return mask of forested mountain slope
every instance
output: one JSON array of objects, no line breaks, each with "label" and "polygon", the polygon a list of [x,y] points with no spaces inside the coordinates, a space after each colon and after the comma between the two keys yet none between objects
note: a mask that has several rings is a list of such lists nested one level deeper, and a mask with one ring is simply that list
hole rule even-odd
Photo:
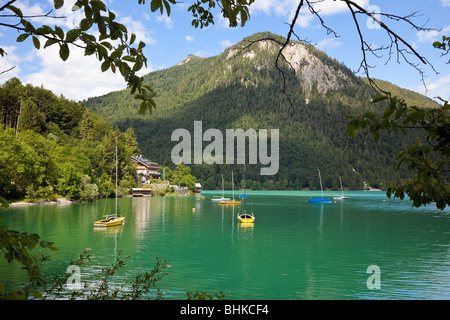
[{"label": "forested mountain slope", "polygon": [[[175,66],[148,74],[145,79],[157,92],[157,108],[152,114],[138,115],[138,105],[127,90],[114,92],[101,97],[92,98],[85,102],[89,108],[123,130],[129,127],[133,127],[140,148],[146,156],[159,163],[172,166],[171,150],[178,143],[171,141],[172,131],[182,127],[193,134],[194,121],[202,121],[203,132],[210,128],[218,129],[225,135],[225,129],[280,129],[279,170],[276,175],[260,176],[260,165],[206,165],[192,165],[192,172],[203,184],[205,189],[221,188],[221,172],[225,177],[229,188],[233,169],[238,188],[242,186],[245,171],[246,187],[253,189],[319,189],[317,169],[321,170],[324,188],[339,189],[339,175],[345,187],[351,189],[361,189],[368,185],[372,187],[383,187],[390,181],[409,177],[410,173],[406,167],[396,171],[396,156],[403,144],[414,137],[403,137],[399,135],[385,135],[375,143],[372,138],[365,139],[362,135],[350,139],[346,131],[348,120],[347,115],[370,111],[380,113],[384,106],[381,102],[373,105],[370,100],[379,94],[363,80],[353,75],[349,69],[311,46],[298,42],[286,48],[284,53],[289,62],[279,64],[286,78],[286,95],[283,91],[283,77],[274,65],[279,46],[275,42],[267,41],[256,42],[243,51],[240,49],[253,40],[265,37],[283,38],[269,33],[258,33],[227,49],[220,55],[208,58],[201,58],[191,55]],[[433,101],[418,94],[404,90],[385,82],[380,82],[412,99],[416,103],[432,106]],[[203,148],[210,143],[204,141]]]}]

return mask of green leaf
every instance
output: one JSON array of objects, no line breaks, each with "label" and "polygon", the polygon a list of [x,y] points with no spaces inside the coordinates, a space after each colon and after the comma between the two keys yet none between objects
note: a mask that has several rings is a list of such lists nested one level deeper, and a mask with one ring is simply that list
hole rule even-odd
[{"label": "green leaf", "polygon": [[35,31],[35,26],[34,28],[33,24],[26,20],[22,19],[21,18],[21,23],[24,27],[25,31],[24,29],[25,32],[34,33]]},{"label": "green leaf", "polygon": [[89,19],[85,18],[81,20],[80,24],[80,28],[82,31],[86,31],[91,28],[92,24],[93,26],[93,21]]},{"label": "green leaf", "polygon": [[160,0],[152,0],[150,4],[151,11],[154,12],[160,8],[161,8],[162,11],[162,1]]},{"label": "green leaf", "polygon": [[372,103],[376,103],[380,101],[382,101],[388,99],[388,97],[384,95],[380,95],[378,96],[372,100]]},{"label": "green leaf", "polygon": [[109,61],[107,60],[105,60],[101,65],[101,71],[104,72],[109,69],[110,65],[111,65]]},{"label": "green leaf", "polygon": [[35,46],[35,48],[39,50],[40,48],[40,42],[38,38],[34,36],[32,38],[34,46]]},{"label": "green leaf", "polygon": [[411,118],[416,121],[420,121],[424,119],[425,113],[423,111],[417,110],[413,112],[409,115],[410,117]]},{"label": "green leaf", "polygon": [[135,62],[137,60],[133,57],[128,55],[124,56],[123,55],[122,60],[123,60],[131,62]]},{"label": "green leaf", "polygon": [[[170,9],[171,11],[170,6],[170,4],[165,0],[164,1],[164,5],[166,9],[167,13],[167,16],[170,16]],[[162,11],[162,7],[161,10],[161,14],[163,13]]]},{"label": "green leaf", "polygon": [[101,45],[106,48],[110,50],[112,50],[113,47],[112,46],[109,42],[105,41],[99,43],[101,44]]},{"label": "green leaf", "polygon": [[42,25],[44,26],[38,28],[37,30],[36,28],[36,33],[40,35],[43,35],[53,33],[53,31],[49,26],[45,25]]},{"label": "green leaf", "polygon": [[66,41],[68,42],[72,42],[76,40],[80,35],[81,31],[80,29],[71,29],[73,30],[69,30],[66,34]]},{"label": "green leaf", "polygon": [[376,117],[375,113],[371,112],[368,112],[364,114],[363,117],[369,119],[373,121],[375,121]]},{"label": "green leaf", "polygon": [[59,54],[62,60],[65,61],[68,59],[70,52],[69,48],[67,44],[68,43],[63,43],[60,47]]},{"label": "green leaf", "polygon": [[19,35],[17,39],[15,40],[18,42],[22,42],[28,38],[30,34],[25,33],[20,35]]},{"label": "green leaf", "polygon": [[383,119],[386,119],[392,115],[395,110],[395,108],[396,107],[390,106],[388,107],[387,107],[382,116]]},{"label": "green leaf", "polygon": [[22,11],[18,8],[11,5],[7,7],[9,9],[15,13],[18,17],[22,18],[23,16]]},{"label": "green leaf", "polygon": [[64,0],[54,0],[54,5],[55,9],[60,9],[64,4]]},{"label": "green leaf", "polygon": [[44,45],[44,49],[45,48],[52,45],[56,43],[58,43],[58,41],[54,39],[48,39]]},{"label": "green leaf", "polygon": [[132,33],[130,40],[130,45],[132,45],[136,39],[136,34]]},{"label": "green leaf", "polygon": [[136,61],[136,62],[133,67],[133,71],[135,72],[140,70],[142,68],[143,64],[142,58],[138,58]]},{"label": "green leaf", "polygon": [[359,126],[359,121],[355,119],[351,121],[350,121],[348,125],[347,126],[347,132],[350,137],[355,137],[357,133]]},{"label": "green leaf", "polygon": [[91,4],[92,8],[97,10],[100,11],[106,11],[106,7],[104,3],[102,1],[98,0],[91,0]]},{"label": "green leaf", "polygon": [[64,31],[62,30],[63,29],[57,26],[55,26],[55,32],[54,32],[62,41],[64,38]]}]

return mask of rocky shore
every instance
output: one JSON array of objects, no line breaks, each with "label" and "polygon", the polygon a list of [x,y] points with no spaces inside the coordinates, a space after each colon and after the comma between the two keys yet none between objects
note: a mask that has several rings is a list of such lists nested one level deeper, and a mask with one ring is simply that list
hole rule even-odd
[{"label": "rocky shore", "polygon": [[63,205],[70,204],[73,202],[64,198],[63,198],[53,201],[45,201],[43,200],[35,202],[15,202],[10,204],[11,207],[17,206],[21,206],[40,205],[49,205],[47,204],[54,205]]}]

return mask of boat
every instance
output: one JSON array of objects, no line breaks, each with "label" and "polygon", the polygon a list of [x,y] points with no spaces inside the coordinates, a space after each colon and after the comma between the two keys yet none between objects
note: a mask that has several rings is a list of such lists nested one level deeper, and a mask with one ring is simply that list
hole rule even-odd
[{"label": "boat", "polygon": [[[241,198],[243,202],[242,211],[243,213],[237,215],[238,223],[239,221],[240,225],[250,225],[254,223],[255,219],[253,212],[250,213],[250,214],[246,212],[245,200],[249,197],[248,196],[245,192],[245,187],[244,189],[244,193],[239,197]],[[244,173],[245,175],[245,170]]]},{"label": "boat", "polygon": [[245,213],[243,213],[237,216],[238,220],[241,223],[252,223],[255,221],[255,217],[252,212],[251,214]]},{"label": "boat", "polygon": [[125,217],[120,217],[118,216],[117,195],[117,188],[118,182],[117,184],[118,172],[118,167],[117,148],[117,144],[116,146],[116,179],[115,186],[116,184],[115,195],[115,210],[114,214],[106,215],[105,214],[105,219],[104,219],[94,222],[94,227],[97,228],[113,227],[123,225],[125,222]]},{"label": "boat", "polygon": [[224,186],[223,173],[222,176],[222,197],[218,198],[216,197],[214,197],[210,200],[213,202],[217,202],[228,201],[231,199],[229,198],[225,198],[224,195]]},{"label": "boat", "polygon": [[234,197],[234,185],[233,170],[232,173],[232,190],[233,198],[232,200],[228,200],[220,201],[219,204],[227,204],[225,205],[232,204],[239,204],[242,202],[239,200],[235,200]]},{"label": "boat", "polygon": [[312,197],[308,202],[312,204],[321,204],[332,203],[332,199],[325,198],[323,195],[322,181],[321,180],[320,170],[318,169],[319,178],[320,182],[322,197]]},{"label": "boat", "polygon": [[94,227],[98,228],[105,227],[114,227],[123,225],[125,222],[125,217],[108,216],[107,215],[105,219],[94,222]]},{"label": "boat", "polygon": [[333,199],[338,200],[342,200],[349,199],[349,197],[348,196],[344,196],[344,193],[342,183],[341,177],[339,175],[341,189],[342,193],[342,195],[340,196],[334,196]]}]

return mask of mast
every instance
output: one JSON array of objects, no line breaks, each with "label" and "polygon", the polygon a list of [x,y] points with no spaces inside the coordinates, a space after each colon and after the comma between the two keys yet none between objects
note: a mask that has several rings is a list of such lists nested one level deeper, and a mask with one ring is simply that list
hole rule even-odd
[{"label": "mast", "polygon": [[222,200],[224,197],[224,184],[223,173],[222,176]]},{"label": "mast", "polygon": [[323,192],[322,183],[321,179],[320,170],[318,169],[320,184],[322,196],[323,198]]},{"label": "mast", "polygon": [[118,167],[117,150],[117,144],[115,148],[116,158],[116,178],[115,185],[116,183],[115,198],[115,215],[117,218],[117,187],[118,171]]},{"label": "mast", "polygon": [[343,197],[344,195],[343,188],[341,178],[339,175],[341,189],[342,195]]},{"label": "mast", "polygon": [[233,169],[232,172],[232,188],[233,200],[234,202],[234,182],[233,173]]}]

